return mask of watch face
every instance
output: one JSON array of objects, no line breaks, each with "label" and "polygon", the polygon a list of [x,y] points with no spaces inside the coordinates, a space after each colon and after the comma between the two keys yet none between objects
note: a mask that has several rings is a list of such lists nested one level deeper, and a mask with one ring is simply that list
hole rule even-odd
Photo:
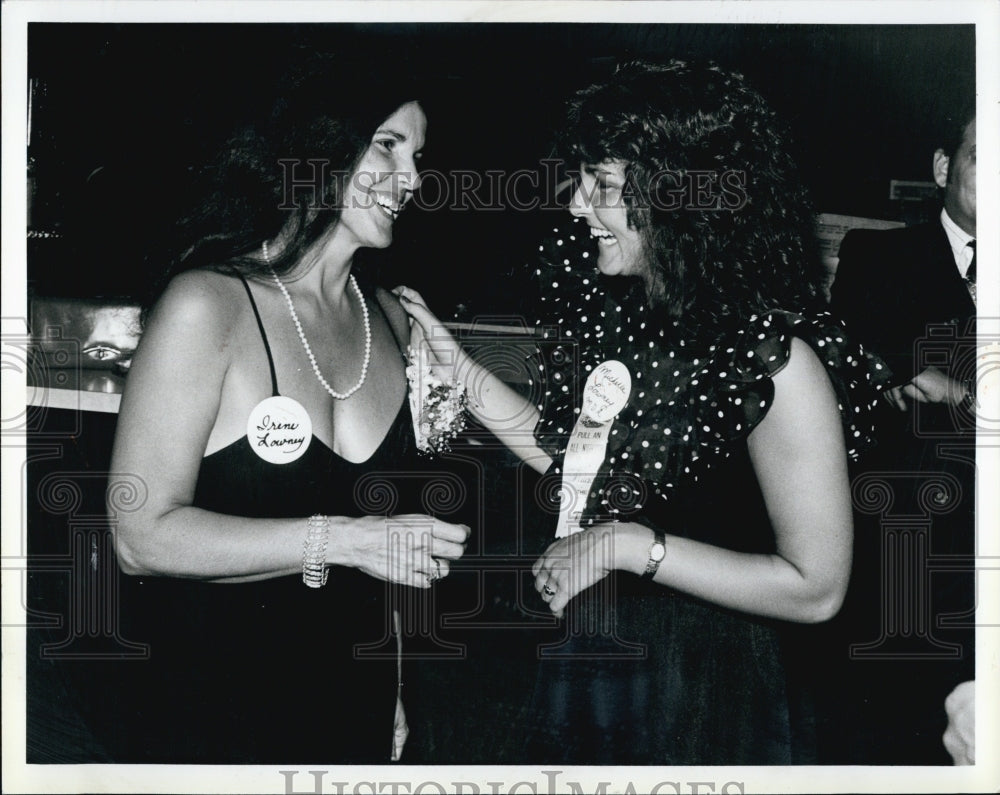
[{"label": "watch face", "polygon": [[665,547],[662,543],[654,543],[651,548],[649,554],[650,559],[657,562],[661,561],[664,557],[666,552]]}]

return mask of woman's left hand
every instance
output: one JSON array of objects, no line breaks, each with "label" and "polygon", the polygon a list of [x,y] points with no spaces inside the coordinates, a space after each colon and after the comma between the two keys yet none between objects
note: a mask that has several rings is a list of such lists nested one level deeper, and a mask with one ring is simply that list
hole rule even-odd
[{"label": "woman's left hand", "polygon": [[614,546],[616,542],[614,524],[604,524],[593,526],[558,540],[549,546],[532,567],[532,572],[535,576],[535,588],[556,616],[561,617],[568,602],[580,593],[604,578],[615,568]]}]

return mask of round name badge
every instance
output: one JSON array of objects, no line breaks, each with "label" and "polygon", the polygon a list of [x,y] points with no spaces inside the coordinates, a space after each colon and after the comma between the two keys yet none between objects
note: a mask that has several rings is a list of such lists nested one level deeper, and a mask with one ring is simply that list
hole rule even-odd
[{"label": "round name badge", "polygon": [[261,401],[251,412],[248,418],[246,431],[248,442],[255,453],[264,460],[276,464],[285,464],[296,460],[304,454],[312,440],[312,426],[310,417],[304,407],[292,398],[281,396],[272,396]]},{"label": "round name badge", "polygon": [[631,389],[631,376],[626,366],[618,360],[607,360],[597,366],[587,379],[583,393],[582,417],[601,424],[612,421],[627,404]]}]

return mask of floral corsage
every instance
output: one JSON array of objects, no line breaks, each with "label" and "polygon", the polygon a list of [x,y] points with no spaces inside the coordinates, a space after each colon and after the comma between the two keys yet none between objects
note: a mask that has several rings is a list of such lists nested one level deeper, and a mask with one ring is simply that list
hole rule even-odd
[{"label": "floral corsage", "polygon": [[466,426],[466,409],[468,401],[465,385],[460,381],[444,382],[433,374],[426,350],[416,351],[412,346],[408,348],[406,373],[409,387],[408,392],[418,451],[430,455],[446,452],[450,449],[450,443]]}]

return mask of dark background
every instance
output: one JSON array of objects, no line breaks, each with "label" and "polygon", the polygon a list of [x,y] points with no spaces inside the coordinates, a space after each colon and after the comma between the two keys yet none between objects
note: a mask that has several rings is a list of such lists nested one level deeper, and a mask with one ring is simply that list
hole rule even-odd
[{"label": "dark background", "polygon": [[[345,77],[369,59],[388,60],[434,84],[425,165],[444,171],[535,168],[550,151],[551,131],[559,125],[562,99],[626,58],[706,57],[743,71],[785,119],[818,211],[885,218],[901,218],[902,208],[889,201],[889,179],[930,180],[935,120],[973,84],[975,53],[974,26],[872,26],[656,24],[67,24],[35,23],[29,26],[28,75],[37,81],[30,151],[35,170],[31,228],[60,234],[60,238],[29,240],[29,290],[42,295],[143,297],[163,265],[173,222],[190,196],[188,179],[236,123],[269,106],[269,86],[303,50],[313,49],[342,56]],[[442,314],[513,311],[523,287],[519,276],[551,214],[446,210],[405,212],[397,225],[396,245],[378,256],[388,281],[398,279],[421,289]]]},{"label": "dark background", "polygon": [[[42,296],[145,298],[173,243],[172,225],[191,197],[191,177],[236,124],[270,108],[274,83],[305,49],[342,56],[345,79],[371,59],[387,60],[433,84],[425,165],[444,172],[534,169],[550,151],[551,131],[559,126],[562,100],[573,90],[602,77],[622,58],[701,57],[743,70],[784,118],[819,211],[898,219],[904,209],[888,201],[890,179],[929,180],[936,122],[972,85],[976,49],[973,26],[884,26],[552,24],[112,25],[34,23],[29,26],[28,71],[36,86],[29,153],[33,166],[28,267],[29,291]],[[87,762],[115,760],[116,709],[125,709],[117,683],[137,650],[117,636],[82,636],[68,620],[82,600],[119,581],[104,532],[104,488],[115,415],[34,409],[30,437],[29,494],[47,483],[80,482],[81,502],[73,515],[29,501],[31,571],[27,735],[29,762]],[[453,629],[448,638],[466,643],[478,677],[468,675],[468,662],[453,659],[409,671],[408,709],[412,709],[411,761],[480,763],[519,762],[517,732],[496,733],[494,727],[520,726],[533,678],[533,660],[522,656],[546,629],[517,612],[514,575],[502,572],[490,581],[489,619],[518,627],[497,634]],[[375,259],[387,279],[417,286],[443,316],[518,312],[525,268],[550,220],[562,214],[443,210],[405,212],[396,226],[396,244]],[[520,524],[510,519],[516,469],[480,450],[487,551],[491,555],[513,554]],[[456,576],[439,585],[442,616],[469,597],[468,579]],[[100,550],[104,568],[91,570],[94,549]]]}]

